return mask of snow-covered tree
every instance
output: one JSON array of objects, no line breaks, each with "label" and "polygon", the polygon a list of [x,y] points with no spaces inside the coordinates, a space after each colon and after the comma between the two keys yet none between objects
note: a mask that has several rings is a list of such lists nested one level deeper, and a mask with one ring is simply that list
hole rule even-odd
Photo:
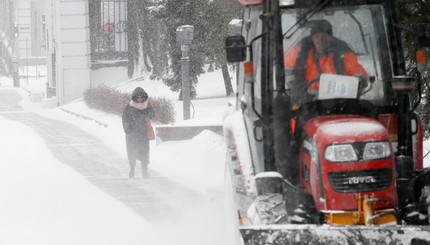
[{"label": "snow-covered tree", "polygon": [[222,68],[226,87],[226,94],[230,96],[233,92],[225,58],[224,41],[226,36],[227,24],[232,18],[238,18],[240,14],[240,4],[230,0],[219,0],[215,1],[203,0],[165,0],[148,3],[144,1],[128,0],[129,20],[128,30],[129,34],[129,75],[132,76],[134,72],[151,71],[152,78],[159,78],[174,91],[181,91],[181,79],[180,75],[181,69],[180,59],[182,54],[176,39],[176,28],[182,25],[194,25],[194,31],[193,44],[189,47],[191,96],[195,98],[195,88],[198,76],[206,71],[202,68],[207,64],[214,68]]},{"label": "snow-covered tree", "polygon": [[212,58],[215,62],[216,69],[221,66],[222,71],[227,95],[232,95],[234,91],[233,90],[229,73],[226,59],[225,48],[224,50],[225,43],[225,39],[227,36],[227,26],[229,22],[233,19],[237,19],[241,17],[242,9],[242,5],[240,5],[238,1],[224,0],[219,0],[217,1],[213,1],[209,3],[208,8],[206,21],[207,27],[206,43],[207,45],[207,56]]},{"label": "snow-covered tree", "polygon": [[[399,19],[401,24],[407,27],[412,27],[414,23],[421,22],[430,22],[430,2],[426,0],[416,0],[412,1],[408,0],[399,0],[397,7]],[[422,98],[421,103],[418,107],[418,112],[420,115],[424,129],[426,138],[430,137],[430,72],[426,72],[422,74],[423,78],[421,82],[422,90]],[[414,70],[416,66],[415,57],[415,51],[416,47],[413,40],[414,34],[410,33],[404,36],[406,42],[404,47],[406,51],[407,65],[408,71],[412,74],[416,74]],[[426,70],[430,70],[430,66],[428,65]]]},{"label": "snow-covered tree", "polygon": [[148,71],[152,73],[153,77],[159,77],[167,72],[167,66],[166,49],[163,44],[162,39],[163,32],[165,28],[164,24],[159,22],[155,15],[157,6],[152,3],[152,1],[141,1],[133,0],[128,2],[128,28],[129,50],[129,74],[130,78],[135,72],[141,73],[145,71]]},{"label": "snow-covered tree", "polygon": [[176,39],[176,31],[179,26],[184,25],[190,25],[194,26],[194,31],[193,42],[190,46],[190,50],[189,54],[190,60],[190,89],[192,98],[196,97],[195,86],[198,82],[197,77],[204,72],[203,68],[205,59],[205,28],[204,23],[205,5],[207,5],[207,0],[165,0],[163,3],[163,7],[159,13],[158,18],[166,26],[166,30],[162,40],[168,44],[168,51],[171,62],[169,65],[169,73],[164,76],[163,79],[164,83],[170,87],[172,91],[180,91],[181,87],[181,66],[180,59],[182,55],[180,47]]}]

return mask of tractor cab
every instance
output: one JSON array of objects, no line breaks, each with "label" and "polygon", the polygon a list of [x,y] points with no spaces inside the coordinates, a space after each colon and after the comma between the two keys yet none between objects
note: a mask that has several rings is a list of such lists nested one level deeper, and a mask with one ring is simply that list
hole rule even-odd
[{"label": "tractor cab", "polygon": [[[291,95],[293,106],[300,106],[305,103],[318,100],[342,98],[356,99],[368,101],[377,106],[388,105],[392,103],[388,84],[393,76],[391,65],[388,61],[390,56],[388,47],[389,41],[386,34],[384,13],[381,5],[361,5],[363,6],[329,7],[316,13],[300,25],[300,21],[303,17],[305,10],[298,8],[282,10],[282,18],[284,57],[285,76],[287,90],[294,91]],[[333,74],[351,76],[351,78],[344,77],[326,76],[325,86],[320,90],[320,77],[324,74]],[[316,40],[323,34],[326,40]],[[316,46],[321,46],[319,52]]]},{"label": "tractor cab", "polygon": [[[391,107],[395,104],[392,83],[394,72],[393,64],[389,60],[393,55],[388,47],[390,47],[386,26],[387,19],[382,4],[367,5],[326,7],[322,10],[314,12],[308,17],[309,8],[294,8],[281,10],[282,15],[283,42],[285,77],[285,86],[290,95],[292,109],[295,119],[294,130],[301,130],[304,123],[313,117],[326,115],[345,114],[359,115],[376,118],[383,108]],[[317,40],[321,35],[325,36],[325,40]],[[322,46],[320,52],[316,46]]]},{"label": "tractor cab", "polygon": [[[410,113],[419,103],[420,75],[419,71],[412,76],[406,72],[404,52],[400,36],[415,36],[417,48],[422,44],[426,46],[428,24],[420,23],[420,32],[414,27],[400,27],[396,22],[394,2],[386,0],[317,0],[289,1],[240,0],[246,6],[242,26],[242,32],[231,35],[226,41],[227,59],[232,62],[245,61],[243,68],[239,65],[238,78],[238,100],[237,108],[243,109],[248,130],[255,140],[250,141],[254,162],[254,169],[258,172],[280,170],[285,165],[297,165],[297,162],[290,163],[296,153],[289,144],[296,144],[295,134],[300,133],[305,123],[314,117],[340,114],[365,116],[377,120],[386,127],[394,152],[411,157],[414,165],[410,170],[422,168],[422,152],[418,149],[422,147],[420,125],[420,121],[414,113]],[[294,171],[287,170],[287,176],[295,176]],[[277,11],[278,15],[273,15],[271,11]]]},{"label": "tractor cab", "polygon": [[[346,236],[348,241],[375,244],[389,236],[394,243],[413,244],[410,235],[428,240],[430,217],[430,169],[423,169],[422,141],[423,137],[420,119],[414,111],[420,101],[422,73],[425,69],[426,50],[430,48],[430,23],[420,23],[410,26],[401,26],[397,21],[394,0],[238,0],[245,6],[242,22],[235,21],[236,28],[226,40],[227,59],[231,62],[239,62],[236,107],[225,119],[224,134],[228,149],[226,169],[240,222],[248,219],[252,225],[270,225],[270,229],[265,230],[243,227],[241,231],[245,244],[262,244],[265,237],[275,244],[285,244],[285,240],[294,237],[306,240],[315,238],[316,244],[345,244],[345,240],[333,237],[323,240],[313,230],[323,228],[322,224],[345,225],[353,237]],[[417,52],[416,69],[411,73],[406,71],[406,63],[413,65],[414,61],[406,61],[402,42],[408,36]],[[313,224],[315,228],[308,226],[281,227],[277,224]],[[369,234],[377,230],[381,235],[367,241]],[[394,236],[392,226],[399,230]],[[409,231],[405,224],[413,226]]]},{"label": "tractor cab", "polygon": [[[318,209],[323,210],[341,210],[358,208],[354,199],[357,194],[376,193],[395,205],[399,202],[406,203],[405,197],[396,198],[396,165],[395,155],[409,155],[407,162],[397,160],[398,169],[407,168],[411,171],[422,170],[422,134],[420,121],[417,115],[401,109],[418,103],[411,95],[413,91],[417,92],[417,82],[406,74],[401,46],[394,37],[400,33],[396,28],[388,28],[393,24],[394,16],[385,2],[369,4],[343,4],[336,1],[329,1],[325,7],[303,6],[281,9],[283,50],[286,92],[289,96],[291,109],[291,141],[288,147],[290,161],[286,162],[285,175],[293,184],[300,184],[313,198]],[[407,183],[397,182],[399,192],[405,192]],[[409,148],[409,152],[405,151],[399,152],[399,135],[402,148]],[[343,204],[336,202],[339,198],[346,200]]]},{"label": "tractor cab", "polygon": [[[398,203],[395,185],[395,161],[388,131],[377,118],[384,113],[389,117],[394,117],[395,113],[391,84],[393,76],[392,64],[387,61],[391,55],[385,25],[386,21],[382,5],[360,5],[356,6],[328,7],[305,16],[307,9],[298,8],[281,10],[283,35],[283,55],[286,93],[289,94],[291,110],[291,140],[289,145],[284,148],[290,151],[290,161],[286,163],[285,175],[290,183],[300,187],[311,196],[313,205],[308,206],[308,210],[315,208],[329,215],[325,217],[328,223],[352,225],[344,220],[351,219],[360,204],[356,201],[357,195],[374,194],[395,205]],[[389,205],[379,202],[375,207],[381,209]],[[331,212],[345,210],[340,218]],[[384,220],[384,223],[396,223],[396,218]]]}]

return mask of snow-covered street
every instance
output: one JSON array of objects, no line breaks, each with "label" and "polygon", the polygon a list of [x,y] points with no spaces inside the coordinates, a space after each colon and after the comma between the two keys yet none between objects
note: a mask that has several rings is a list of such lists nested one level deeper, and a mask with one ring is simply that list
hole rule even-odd
[{"label": "snow-covered street", "polygon": [[203,244],[226,244],[225,235],[223,200],[223,171],[225,147],[221,136],[206,130],[193,139],[175,142],[167,142],[156,145],[152,142],[151,150],[150,179],[142,179],[139,173],[136,179],[128,179],[128,165],[125,153],[124,135],[120,126],[119,117],[103,117],[112,125],[105,127],[93,122],[73,116],[59,109],[41,109],[39,105],[31,102],[26,91],[3,84],[0,90],[0,140],[1,158],[0,217],[0,244]]},{"label": "snow-covered street", "polygon": [[[77,244],[81,245],[152,244],[184,245],[205,244],[211,245],[230,244],[231,230],[226,230],[225,219],[223,182],[224,178],[225,146],[221,135],[206,131],[189,140],[156,143],[151,141],[151,163],[149,167],[151,179],[142,179],[139,170],[135,179],[129,179],[124,136],[120,117],[89,109],[81,99],[58,108],[42,109],[40,103],[31,102],[29,93],[41,90],[45,81],[31,80],[21,88],[13,88],[11,81],[1,77],[0,98],[0,183],[0,244],[32,245]],[[165,96],[175,103],[177,125],[221,125],[223,113],[233,98],[223,97],[219,74],[213,73],[205,76],[200,84],[201,98],[193,101],[195,118],[185,121],[181,120],[181,102],[175,100],[176,95],[153,81],[119,83],[118,89],[127,91],[141,85],[153,97]],[[93,119],[89,120],[75,116],[64,111],[80,113]],[[429,140],[424,142],[424,155],[430,150]],[[428,167],[430,157],[426,157],[424,161]]]},{"label": "snow-covered street", "polygon": [[374,245],[430,245],[430,1],[383,0],[25,0],[0,0],[0,245],[340,245],[351,244]]}]

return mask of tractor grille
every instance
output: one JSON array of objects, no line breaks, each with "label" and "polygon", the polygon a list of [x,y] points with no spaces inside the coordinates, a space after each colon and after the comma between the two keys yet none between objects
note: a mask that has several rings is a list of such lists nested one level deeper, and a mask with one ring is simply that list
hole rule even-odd
[{"label": "tractor grille", "polygon": [[378,191],[383,190],[387,188],[391,185],[392,179],[392,168],[386,168],[384,169],[361,170],[357,171],[333,172],[329,172],[329,180],[332,187],[336,192],[345,193],[367,192],[372,191]]}]

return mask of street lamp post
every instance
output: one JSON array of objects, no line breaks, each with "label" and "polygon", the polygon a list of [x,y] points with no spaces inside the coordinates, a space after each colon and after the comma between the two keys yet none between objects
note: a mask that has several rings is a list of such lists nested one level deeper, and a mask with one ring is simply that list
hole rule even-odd
[{"label": "street lamp post", "polygon": [[181,48],[182,55],[181,60],[181,75],[182,89],[183,111],[183,119],[185,120],[190,119],[190,90],[189,67],[190,67],[189,62],[190,61],[189,56],[189,45],[192,45],[194,27],[191,25],[183,25],[178,27],[176,31],[176,35],[177,41]]},{"label": "street lamp post", "polygon": [[13,86],[16,87],[20,87],[19,72],[19,65],[18,58],[15,56],[13,56],[12,59],[12,69],[11,71],[13,79]]}]

